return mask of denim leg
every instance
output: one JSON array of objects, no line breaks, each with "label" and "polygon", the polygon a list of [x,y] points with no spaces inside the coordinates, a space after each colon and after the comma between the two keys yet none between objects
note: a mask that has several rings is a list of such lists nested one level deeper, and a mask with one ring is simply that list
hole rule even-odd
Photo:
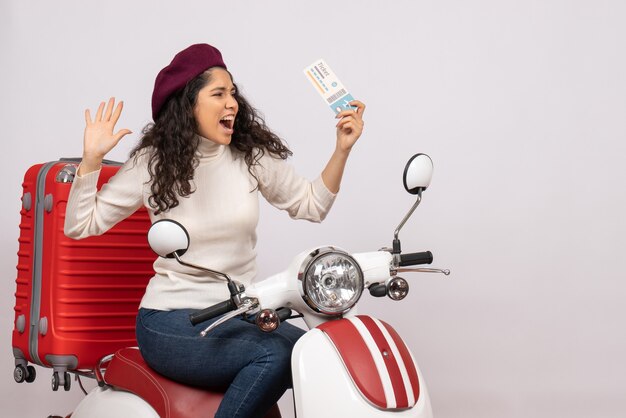
[{"label": "denim leg", "polygon": [[140,309],[137,321],[137,340],[143,356],[147,363],[158,372],[182,383],[214,389],[227,390],[215,417],[262,417],[291,385],[290,357],[293,346],[304,331],[285,322],[273,333],[263,333],[254,325],[237,318],[232,319],[214,329],[206,338],[199,337],[199,332],[212,322],[192,326],[188,318],[192,310],[163,311]]}]

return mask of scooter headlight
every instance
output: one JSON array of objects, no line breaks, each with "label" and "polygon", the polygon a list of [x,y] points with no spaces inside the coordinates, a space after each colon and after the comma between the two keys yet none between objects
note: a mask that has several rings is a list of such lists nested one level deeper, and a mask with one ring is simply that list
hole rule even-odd
[{"label": "scooter headlight", "polygon": [[305,302],[313,309],[318,312],[329,315],[339,315],[347,311],[359,301],[364,287],[363,274],[359,265],[351,256],[343,251],[333,247],[323,247],[314,251],[304,260],[298,276],[301,286],[300,291]]}]

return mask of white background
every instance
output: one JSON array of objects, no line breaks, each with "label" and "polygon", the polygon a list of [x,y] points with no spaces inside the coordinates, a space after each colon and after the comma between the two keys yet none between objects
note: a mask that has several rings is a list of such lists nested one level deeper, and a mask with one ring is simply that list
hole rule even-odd
[{"label": "white background", "polygon": [[[14,384],[11,348],[12,311],[22,177],[29,165],[65,156],[81,156],[84,110],[115,94],[127,104],[119,125],[135,131],[108,156],[123,161],[150,117],[150,99],[155,75],[180,50],[193,43],[208,42],[218,47],[244,93],[265,114],[268,124],[287,141],[295,154],[291,161],[304,176],[316,177],[334,148],[334,116],[303,75],[302,68],[323,56],[353,94],[367,104],[365,132],[351,155],[339,197],[327,220],[320,225],[294,221],[265,204],[259,228],[259,260],[261,276],[282,270],[295,253],[318,244],[333,243],[351,251],[369,251],[391,243],[393,230],[413,202],[400,183],[405,161],[416,152],[428,152],[436,163],[433,181],[422,204],[401,234],[404,250],[433,250],[436,266],[452,269],[450,278],[413,274],[411,293],[403,303],[365,298],[361,310],[393,323],[413,351],[427,379],[437,418],[470,417],[626,417],[626,283],[622,265],[626,243],[626,169],[623,161],[626,154],[626,4],[622,1],[543,0],[411,1],[274,2],[16,1],[0,2],[0,112],[3,206],[1,210],[0,267],[4,278],[0,285],[0,383],[2,417],[34,417],[69,413],[82,396],[76,385],[70,393],[50,392],[50,371],[38,367],[39,377],[34,384]],[[287,402],[281,402],[284,416],[291,416]]]}]

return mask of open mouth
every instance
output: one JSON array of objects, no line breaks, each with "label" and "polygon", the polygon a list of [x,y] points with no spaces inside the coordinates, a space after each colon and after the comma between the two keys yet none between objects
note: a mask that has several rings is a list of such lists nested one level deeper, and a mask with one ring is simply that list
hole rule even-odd
[{"label": "open mouth", "polygon": [[229,116],[225,116],[220,119],[220,124],[228,131],[233,131],[234,121],[234,115],[227,115]]}]

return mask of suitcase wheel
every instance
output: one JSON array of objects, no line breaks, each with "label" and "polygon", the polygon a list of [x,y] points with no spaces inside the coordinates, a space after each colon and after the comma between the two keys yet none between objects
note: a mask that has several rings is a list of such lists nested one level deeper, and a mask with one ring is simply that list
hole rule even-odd
[{"label": "suitcase wheel", "polygon": [[25,379],[25,381],[28,383],[33,383],[36,377],[36,371],[34,367],[35,366],[28,365],[27,368],[27,375]]},{"label": "suitcase wheel", "polygon": [[71,381],[70,374],[67,372],[65,372],[64,375],[64,389],[65,391],[69,391],[71,387]]},{"label": "suitcase wheel", "polygon": [[17,383],[21,383],[25,381],[27,374],[28,373],[26,368],[22,365],[17,365],[14,370],[14,379]]},{"label": "suitcase wheel", "polygon": [[52,377],[51,383],[53,392],[58,390],[60,385],[62,384],[65,391],[69,391],[71,387],[71,382],[70,375],[68,372],[64,372],[63,375],[63,382],[61,382],[61,379],[59,374],[60,373],[55,371],[52,376]]},{"label": "suitcase wheel", "polygon": [[15,367],[14,372],[14,378],[17,383],[21,383],[25,381],[28,383],[30,383],[34,381],[36,377],[36,372],[34,367],[30,365],[26,367],[20,364]]},{"label": "suitcase wheel", "polygon": [[53,391],[57,391],[59,387],[59,376],[58,372],[54,372],[52,376],[51,384],[52,388]]}]

